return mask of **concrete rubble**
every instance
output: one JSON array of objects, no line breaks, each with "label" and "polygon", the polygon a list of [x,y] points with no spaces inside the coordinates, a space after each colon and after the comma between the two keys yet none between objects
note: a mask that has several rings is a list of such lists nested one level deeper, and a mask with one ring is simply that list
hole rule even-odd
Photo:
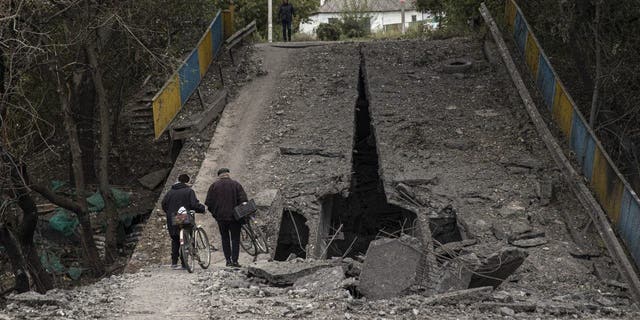
[{"label": "concrete rubble", "polygon": [[476,268],[472,277],[469,285],[471,288],[489,286],[496,288],[505,280],[519,268],[527,257],[528,253],[522,249],[506,247],[493,254],[481,261],[480,265]]},{"label": "concrete rubble", "polygon": [[326,261],[308,261],[306,262],[300,259],[293,259],[295,260],[285,262],[273,261],[264,261],[258,262],[252,265],[248,266],[248,275],[264,279],[273,286],[285,286],[292,285],[300,278],[311,274],[323,268],[328,268],[332,266],[332,264]]},{"label": "concrete rubble", "polygon": [[408,237],[402,237],[398,239],[383,239],[372,241],[370,244],[360,277],[359,291],[366,297],[373,299],[389,298],[400,294],[415,284],[418,273],[418,268],[423,249],[422,244],[414,238]]},{"label": "concrete rubble", "polygon": [[343,281],[346,279],[343,267],[339,266],[335,266],[337,267],[325,268],[320,269],[309,275],[297,279],[293,285],[293,289],[307,289],[312,295],[333,294],[333,292],[342,288],[343,286]]},{"label": "concrete rubble", "polygon": [[139,178],[138,182],[146,188],[150,190],[153,190],[161,184],[167,177],[171,169],[163,168],[164,169],[157,170],[149,173]]}]

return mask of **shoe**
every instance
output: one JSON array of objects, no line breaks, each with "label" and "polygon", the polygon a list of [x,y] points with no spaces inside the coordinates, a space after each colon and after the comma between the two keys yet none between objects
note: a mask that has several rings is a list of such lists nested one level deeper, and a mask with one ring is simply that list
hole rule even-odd
[{"label": "shoe", "polygon": [[237,262],[232,262],[232,265],[231,266],[235,268],[241,268],[241,265]]},{"label": "shoe", "polygon": [[226,264],[227,267],[233,267],[234,266],[232,262],[231,261],[227,261]]},{"label": "shoe", "polygon": [[179,270],[183,268],[182,267],[176,264],[172,264],[171,267],[171,269],[175,270]]}]

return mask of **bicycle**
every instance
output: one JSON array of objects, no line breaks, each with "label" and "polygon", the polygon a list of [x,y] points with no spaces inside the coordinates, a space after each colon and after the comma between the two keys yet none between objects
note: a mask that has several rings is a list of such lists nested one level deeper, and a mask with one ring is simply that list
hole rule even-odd
[{"label": "bicycle", "polygon": [[211,258],[210,245],[207,234],[201,226],[195,224],[195,213],[193,210],[188,213],[190,215],[189,219],[191,220],[188,225],[180,228],[180,256],[185,266],[189,273],[193,273],[195,267],[193,262],[197,260],[198,264],[205,270],[209,267]]},{"label": "bicycle", "polygon": [[244,223],[242,224],[240,244],[244,251],[250,255],[254,257],[261,253],[270,253],[267,245],[265,236],[255,222],[255,218],[253,214],[246,217]]},{"label": "bicycle", "polygon": [[256,225],[255,214],[257,210],[254,200],[250,200],[234,208],[234,216],[237,221],[242,221],[240,240],[240,244],[244,251],[255,258],[261,253],[268,253],[269,251],[266,241],[266,239],[260,228]]}]

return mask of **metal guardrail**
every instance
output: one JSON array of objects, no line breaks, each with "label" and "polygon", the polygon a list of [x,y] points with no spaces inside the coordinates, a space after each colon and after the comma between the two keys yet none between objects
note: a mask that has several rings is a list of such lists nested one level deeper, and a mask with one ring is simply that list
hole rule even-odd
[{"label": "metal guardrail", "polygon": [[[514,83],[539,134],[550,151],[552,156],[562,171],[570,187],[591,217],[595,227],[605,244],[623,278],[628,282],[633,299],[640,302],[640,281],[636,271],[612,228],[615,227],[637,265],[640,261],[640,200],[610,158],[563,85],[531,30],[517,4],[512,0],[506,0],[505,14],[507,27],[515,38],[516,46],[524,56],[525,62],[543,96],[546,105],[553,115],[553,119],[564,135],[582,168],[579,172],[575,169],[550,131],[539,112],[512,59],[500,32],[484,2],[479,9],[491,32]],[[580,173],[590,182],[591,191],[587,188]]]},{"label": "metal guardrail", "polygon": [[185,125],[178,127],[172,127],[170,134],[172,140],[181,140],[186,139],[203,130],[210,123],[220,116],[226,106],[228,94],[226,89],[222,90],[214,102],[210,104],[210,106],[200,113],[198,119]]},{"label": "metal guardrail", "polygon": [[152,99],[154,126],[155,138],[158,139],[165,131],[192,94],[195,92],[213,60],[218,56],[223,44],[224,35],[221,10],[216,15],[195,48],[176,71]]},{"label": "metal guardrail", "polygon": [[225,42],[227,48],[231,59],[231,62],[235,64],[233,57],[232,50],[235,46],[243,42],[246,37],[257,30],[256,21],[254,20],[243,28],[239,30],[229,37]]}]

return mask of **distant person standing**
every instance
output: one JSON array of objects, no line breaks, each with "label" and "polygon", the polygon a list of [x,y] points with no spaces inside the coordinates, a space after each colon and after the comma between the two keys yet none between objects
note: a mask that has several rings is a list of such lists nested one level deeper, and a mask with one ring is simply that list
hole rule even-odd
[{"label": "distant person standing", "polygon": [[240,267],[238,262],[239,254],[240,242],[241,222],[237,221],[234,216],[234,208],[244,202],[247,202],[247,196],[241,184],[230,178],[229,168],[222,168],[217,171],[218,179],[209,188],[205,202],[208,209],[212,214],[218,225],[221,236],[223,250],[227,266],[236,267]]},{"label": "distant person standing", "polygon": [[283,0],[282,4],[280,5],[278,15],[282,24],[283,41],[288,42],[286,41],[291,41],[292,20],[295,13],[294,7],[287,0]]}]

